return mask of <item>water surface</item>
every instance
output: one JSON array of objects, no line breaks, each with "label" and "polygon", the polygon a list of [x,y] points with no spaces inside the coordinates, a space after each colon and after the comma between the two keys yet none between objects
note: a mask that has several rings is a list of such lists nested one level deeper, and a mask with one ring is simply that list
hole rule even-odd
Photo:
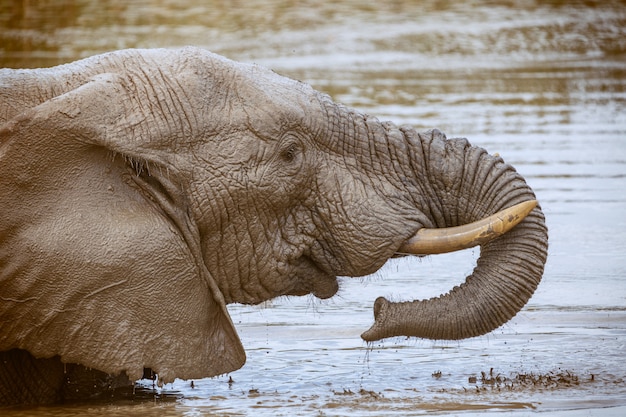
[{"label": "water surface", "polygon": [[262,307],[228,306],[248,355],[247,365],[230,375],[195,381],[176,381],[159,393],[178,392],[183,398],[165,402],[96,404],[8,411],[6,415],[173,415],[401,415],[494,413],[519,416],[537,412],[568,413],[563,415],[623,415],[626,411],[626,168],[626,10],[620,2],[465,2],[288,1],[232,2],[166,0],[119,2],[86,0],[0,6],[0,65],[12,67],[50,66],[118,48],[197,45],[240,61],[260,63],[288,76],[307,82],[341,102],[383,119],[424,129],[438,127],[450,136],[464,136],[514,165],[536,192],[545,213],[550,233],[549,259],[541,286],[526,308],[508,324],[486,336],[458,342],[437,342],[399,338],[367,346],[358,336],[372,323],[372,304],[380,294],[398,300],[436,296],[459,284],[474,266],[477,250],[418,259],[393,260],[375,275],[361,279],[342,279],[339,295],[323,302],[310,297],[277,299]]}]

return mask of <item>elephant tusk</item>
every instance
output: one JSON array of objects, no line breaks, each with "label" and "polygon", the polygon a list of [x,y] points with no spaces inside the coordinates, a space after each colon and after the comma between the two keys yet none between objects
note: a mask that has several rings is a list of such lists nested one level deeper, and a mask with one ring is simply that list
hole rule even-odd
[{"label": "elephant tusk", "polygon": [[452,252],[484,244],[502,235],[507,232],[523,220],[537,205],[537,200],[530,200],[513,206],[483,219],[469,224],[455,227],[430,229],[422,228],[411,238],[406,241],[398,250],[398,254],[427,255]]}]

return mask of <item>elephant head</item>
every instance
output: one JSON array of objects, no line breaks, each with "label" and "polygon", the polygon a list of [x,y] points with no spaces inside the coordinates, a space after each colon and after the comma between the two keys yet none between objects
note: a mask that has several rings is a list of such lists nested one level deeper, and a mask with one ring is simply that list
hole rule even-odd
[{"label": "elephant head", "polygon": [[[440,131],[418,132],[370,117],[335,103],[312,88],[259,67],[236,63],[197,48],[176,50],[129,50],[109,53],[51,69],[0,71],[0,213],[0,351],[19,348],[43,358],[58,355],[63,362],[77,363],[113,374],[125,371],[131,379],[139,379],[145,366],[158,372],[161,381],[212,376],[240,368],[246,357],[225,306],[229,303],[255,304],[277,296],[313,294],[326,299],[338,291],[337,276],[362,276],[378,270],[389,258],[410,253],[423,255],[481,243],[481,257],[466,283],[437,299],[393,304],[381,298],[375,302],[375,325],[362,336],[369,341],[399,335],[439,339],[456,339],[481,335],[505,323],[524,306],[539,283],[547,254],[547,227],[532,190],[510,165],[461,139],[447,139]],[[447,228],[470,224],[493,215],[467,242],[439,245],[459,233]],[[484,238],[504,223],[517,227],[488,241]],[[524,213],[500,211],[524,203]]]}]

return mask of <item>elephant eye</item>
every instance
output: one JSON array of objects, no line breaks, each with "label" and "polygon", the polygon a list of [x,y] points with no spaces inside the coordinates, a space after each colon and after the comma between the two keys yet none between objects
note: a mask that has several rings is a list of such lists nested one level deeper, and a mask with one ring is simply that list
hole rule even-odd
[{"label": "elephant eye", "polygon": [[292,143],[280,152],[280,157],[283,161],[287,163],[291,163],[295,161],[297,158],[299,151],[299,145],[296,143]]}]

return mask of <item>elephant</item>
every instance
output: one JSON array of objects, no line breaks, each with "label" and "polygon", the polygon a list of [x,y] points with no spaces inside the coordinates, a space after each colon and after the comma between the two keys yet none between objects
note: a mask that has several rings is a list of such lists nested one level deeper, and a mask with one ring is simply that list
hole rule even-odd
[{"label": "elephant", "polygon": [[132,49],[109,52],[51,68],[0,70],[0,389],[0,404],[54,402],[66,399],[69,363],[77,374],[93,372],[85,379],[105,381],[97,391],[132,384],[148,368],[157,373],[160,382],[216,376],[241,368],[246,356],[226,307],[230,303],[257,304],[279,296],[312,294],[323,300],[338,292],[337,276],[359,277],[374,273],[392,257],[433,254],[481,245],[477,265],[464,283],[442,296],[427,300],[391,302],[381,297],[374,302],[374,325],[361,336],[367,342],[398,336],[456,340],[483,335],[506,323],[527,303],[540,282],[547,257],[548,237],[544,215],[532,189],[510,164],[461,138],[448,139],[439,129],[418,132],[415,128],[388,123],[340,104],[310,86],[254,64],[238,63],[195,46],[173,49]]}]

